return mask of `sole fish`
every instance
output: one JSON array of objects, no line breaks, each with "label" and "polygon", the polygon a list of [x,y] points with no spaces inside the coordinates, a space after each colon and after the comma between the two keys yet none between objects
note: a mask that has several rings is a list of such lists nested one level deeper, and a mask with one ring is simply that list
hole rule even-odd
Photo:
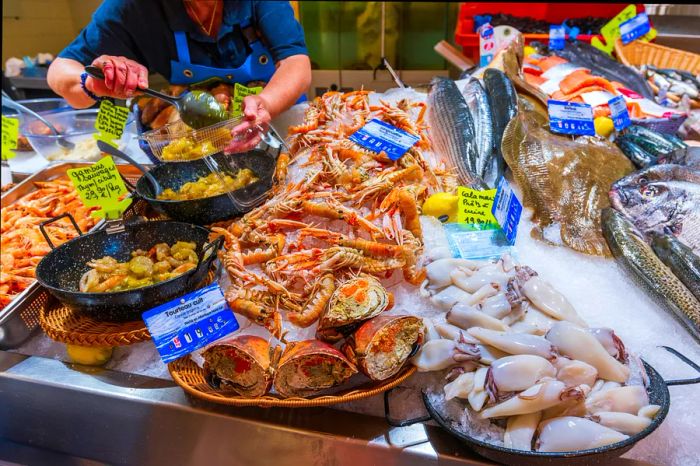
[{"label": "sole fish", "polygon": [[476,140],[476,132],[473,120],[466,101],[457,87],[454,81],[446,78],[438,77],[432,81],[428,99],[428,112],[429,134],[435,153],[448,159],[455,168],[462,184],[477,189],[484,189],[488,187],[478,173],[478,163],[479,155]]},{"label": "sole fish", "polygon": [[654,234],[652,237],[652,248],[658,257],[665,265],[669,267],[676,277],[683,282],[692,294],[700,300],[700,257],[694,254],[692,250],[677,240],[673,236],[667,235],[658,235]]},{"label": "sole fish", "polygon": [[477,162],[477,174],[489,184],[489,186],[495,186],[492,180],[487,179],[486,173],[491,165],[494,153],[494,131],[491,106],[486,91],[478,79],[471,79],[465,86],[462,93],[469,108],[475,127],[477,150],[479,156]]},{"label": "sole fish", "polygon": [[495,177],[497,182],[503,174],[505,170],[505,165],[501,149],[501,145],[505,129],[508,124],[518,113],[518,106],[517,93],[511,81],[504,72],[496,69],[487,69],[484,73],[484,80],[485,88],[489,98],[492,111],[492,121],[494,132],[493,139],[494,143],[495,167]]},{"label": "sole fish", "polygon": [[700,343],[700,302],[656,255],[633,225],[618,212],[609,208],[605,208],[601,215],[603,234],[617,262],[628,272],[632,279],[648,292],[653,299],[666,309],[685,326],[696,340]]}]

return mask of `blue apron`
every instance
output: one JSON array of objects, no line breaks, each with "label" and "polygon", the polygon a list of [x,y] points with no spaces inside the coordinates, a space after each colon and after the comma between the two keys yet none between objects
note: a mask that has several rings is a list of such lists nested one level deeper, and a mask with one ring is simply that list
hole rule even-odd
[{"label": "blue apron", "polygon": [[257,36],[249,23],[243,23],[241,27],[251,49],[251,52],[241,66],[237,68],[217,68],[193,64],[191,62],[186,32],[182,31],[174,32],[178,60],[171,60],[171,84],[184,85],[197,83],[212,78],[219,78],[232,84],[236,82],[245,85],[252,81],[269,81],[275,71],[275,66],[270,53]]}]

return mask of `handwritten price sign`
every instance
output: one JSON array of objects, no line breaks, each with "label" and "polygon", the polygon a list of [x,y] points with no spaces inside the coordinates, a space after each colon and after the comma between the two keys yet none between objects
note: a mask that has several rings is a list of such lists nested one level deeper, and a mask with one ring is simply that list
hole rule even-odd
[{"label": "handwritten price sign", "polygon": [[111,145],[117,148],[116,140],[121,138],[125,128],[129,112],[128,108],[116,105],[109,100],[102,100],[95,123],[95,128],[100,132],[93,137]]},{"label": "handwritten price sign", "polygon": [[19,120],[16,118],[11,118],[2,116],[2,151],[1,156],[3,160],[8,160],[15,157],[14,149],[17,147],[18,136]]},{"label": "handwritten price sign", "polygon": [[92,216],[109,219],[118,219],[132,202],[131,198],[122,199],[127,190],[112,158],[107,156],[90,166],[83,168],[70,169],[66,172],[76,188],[83,203],[88,207],[99,206],[100,210],[91,213]]},{"label": "handwritten price sign", "polygon": [[457,222],[471,224],[478,230],[498,228],[498,223],[492,213],[492,209],[497,189],[485,190],[481,191],[459,186],[458,191],[458,197]]},{"label": "handwritten price sign", "polygon": [[250,95],[256,95],[261,93],[263,89],[262,87],[255,87],[249,88],[238,83],[235,83],[234,90],[232,105],[232,112],[233,116],[240,116],[243,112],[243,99]]}]

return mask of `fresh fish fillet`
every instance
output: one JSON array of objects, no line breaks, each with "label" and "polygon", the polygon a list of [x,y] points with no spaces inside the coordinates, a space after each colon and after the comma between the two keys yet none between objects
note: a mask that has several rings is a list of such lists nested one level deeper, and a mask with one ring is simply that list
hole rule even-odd
[{"label": "fresh fish fillet", "polygon": [[516,118],[509,123],[504,134],[502,144],[503,155],[523,193],[524,204],[534,210],[533,218],[540,226],[532,232],[537,236],[544,239],[544,230],[549,231],[551,226],[560,225],[561,240],[572,249],[589,254],[600,255],[609,255],[609,251],[601,233],[600,220],[600,209],[610,206],[607,191],[613,182],[633,170],[632,164],[617,147],[608,141],[589,137],[580,137],[574,140],[567,136],[555,135],[549,131],[547,119],[535,112],[521,110]]},{"label": "fresh fish fillet", "polygon": [[489,102],[489,98],[484,88],[478,79],[471,79],[465,86],[463,90],[463,95],[466,101],[474,123],[478,155],[477,164],[477,174],[484,180],[486,170],[492,162],[494,150],[494,132],[491,107]]},{"label": "fresh fish fillet", "polygon": [[466,101],[454,82],[448,78],[437,77],[433,79],[428,97],[428,111],[429,134],[435,153],[449,160],[456,169],[461,183],[476,189],[483,189],[487,186],[478,174],[478,161],[479,155],[476,140],[476,132],[473,120]]},{"label": "fresh fish fillet", "polygon": [[615,89],[607,79],[592,75],[587,70],[578,70],[569,75],[560,82],[560,89],[565,95],[570,95],[580,89],[594,86],[598,86],[612,93],[616,93]]},{"label": "fresh fish fillet", "polygon": [[569,62],[567,60],[557,56],[553,55],[554,56],[545,57],[536,63],[545,72],[556,66]]},{"label": "fresh fish fillet", "polygon": [[577,71],[589,71],[584,68],[567,62],[565,62],[550,69],[542,74],[542,77],[546,79],[562,79]]}]

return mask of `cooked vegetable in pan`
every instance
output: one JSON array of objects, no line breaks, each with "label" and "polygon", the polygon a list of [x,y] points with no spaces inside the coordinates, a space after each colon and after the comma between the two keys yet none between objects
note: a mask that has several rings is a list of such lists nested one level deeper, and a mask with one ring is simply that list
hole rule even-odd
[{"label": "cooked vegetable in pan", "polygon": [[252,170],[245,168],[236,172],[235,177],[227,173],[211,173],[192,182],[187,182],[176,191],[169,188],[164,190],[157,198],[161,200],[188,200],[206,198],[237,190],[245,187],[255,182],[259,179]]}]

